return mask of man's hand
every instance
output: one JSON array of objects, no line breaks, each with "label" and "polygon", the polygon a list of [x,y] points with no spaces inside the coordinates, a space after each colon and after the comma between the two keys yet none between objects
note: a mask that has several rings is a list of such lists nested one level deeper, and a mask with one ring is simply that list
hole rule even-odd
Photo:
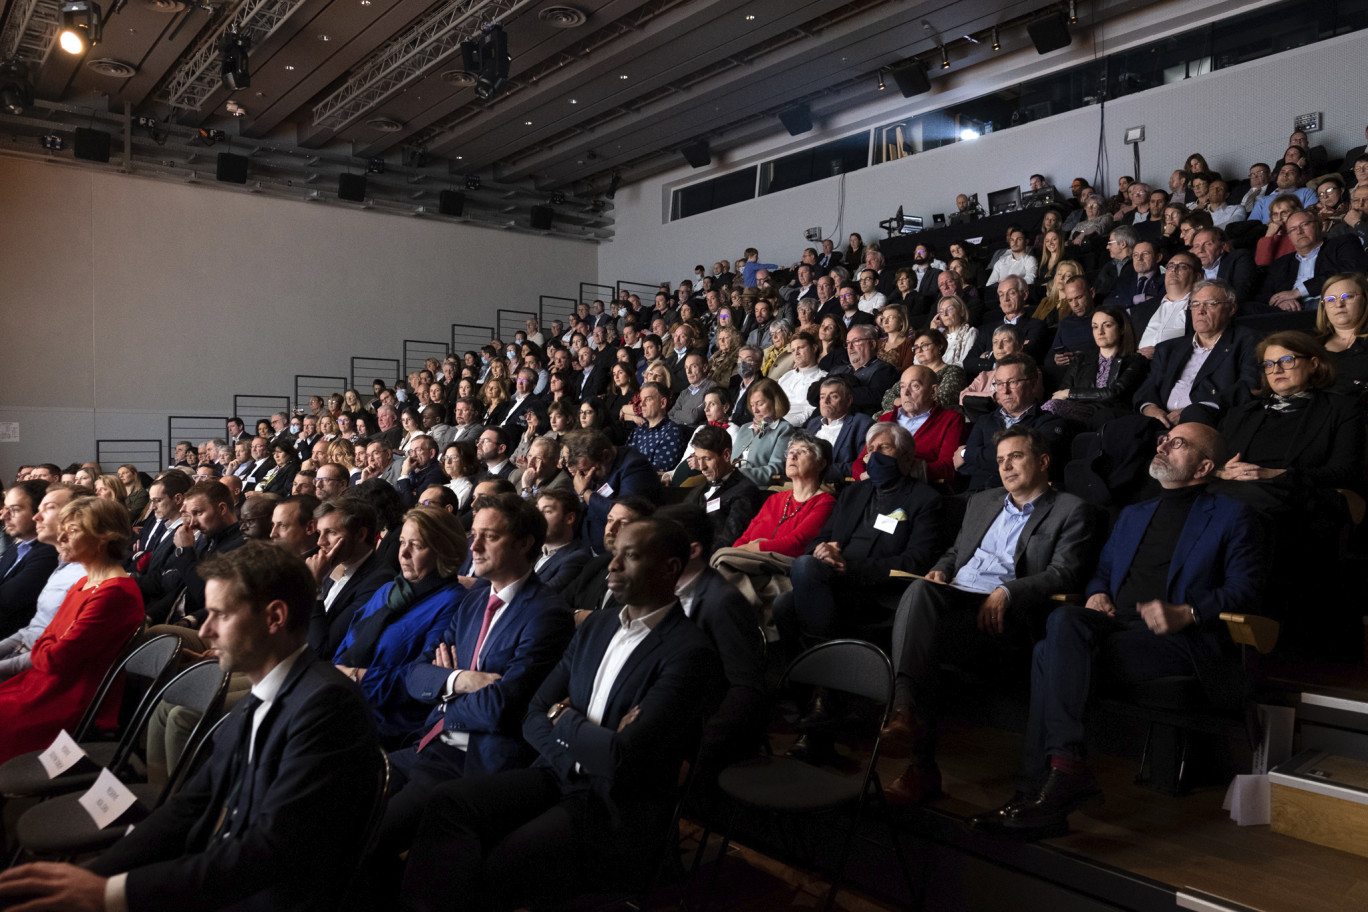
[{"label": "man's hand", "polygon": [[453,687],[453,694],[473,693],[491,684],[500,679],[501,675],[496,673],[465,670],[456,677]]},{"label": "man's hand", "polygon": [[1071,363],[1073,356],[1073,352],[1065,352],[1061,351],[1054,356],[1054,363],[1061,366],[1066,365]]},{"label": "man's hand", "polygon": [[1112,617],[1116,617],[1116,608],[1110,596],[1104,592],[1099,592],[1088,598],[1085,607],[1091,610],[1097,611]]},{"label": "man's hand", "polygon": [[41,862],[25,865],[0,873],[0,904],[13,912],[105,912],[104,896],[106,879],[74,865],[62,863]]},{"label": "man's hand", "polygon": [[977,626],[980,631],[992,635],[999,635],[1003,633],[1005,625],[1005,616],[1009,601],[1006,591],[1000,587],[993,590],[984,600],[980,607],[977,618]]},{"label": "man's hand", "polygon": [[454,649],[450,647],[444,642],[439,642],[435,651],[433,660],[433,664],[439,667],[454,670],[459,667],[456,662],[456,657]]},{"label": "man's hand", "polygon": [[1237,453],[1216,473],[1218,477],[1224,480],[1241,481],[1265,480],[1282,475],[1287,470],[1262,467],[1252,463],[1242,461],[1241,454]]},{"label": "man's hand", "polygon": [[933,570],[925,574],[926,579],[933,582],[945,584],[949,582],[949,580],[945,572],[937,570]]},{"label": "man's hand", "polygon": [[1300,311],[1302,308],[1300,295],[1294,288],[1274,294],[1270,299],[1269,304],[1278,309],[1291,312]]},{"label": "man's hand", "polygon": [[1061,389],[1054,392],[1051,397],[1053,399],[1067,399],[1069,396],[1069,389]]},{"label": "man's hand", "polygon": [[632,707],[621,719],[617,729],[619,733],[631,724],[636,721],[640,714],[640,705]]},{"label": "man's hand", "polygon": [[356,668],[340,665],[336,665],[335,667],[354,681],[359,682],[364,678],[367,669],[363,668]]},{"label": "man's hand", "polygon": [[831,566],[839,572],[843,572],[845,568],[845,561],[839,543],[833,542],[822,542],[814,550],[813,557]]},{"label": "man's hand", "polygon": [[173,544],[178,548],[192,548],[194,545],[194,532],[189,523],[184,521],[177,528],[174,534]]},{"label": "man's hand", "polygon": [[409,476],[411,468],[411,457],[406,456],[401,464],[400,475],[403,476]]},{"label": "man's hand", "polygon": [[965,455],[966,448],[962,446],[955,450],[952,460],[955,469],[961,469],[965,463]]},{"label": "man's hand", "polygon": [[207,660],[217,660],[219,655],[217,649],[213,647],[209,647],[201,653],[187,648],[183,648],[183,654],[188,657],[197,662]]},{"label": "man's hand", "polygon": [[1139,353],[1146,358],[1152,360],[1155,352],[1155,346],[1148,346],[1138,349]]},{"label": "man's hand", "polygon": [[581,609],[574,612],[574,623],[577,628],[580,624],[595,612],[591,609]]},{"label": "man's hand", "polygon": [[1362,213],[1355,209],[1350,209],[1343,217],[1344,223],[1350,227],[1356,227],[1364,217]]},{"label": "man's hand", "polygon": [[1177,605],[1156,599],[1137,604],[1137,609],[1148,627],[1155,633],[1161,635],[1178,632],[1193,623],[1193,613],[1190,606],[1183,604]]},{"label": "man's hand", "polygon": [[1169,418],[1170,413],[1159,406],[1152,404],[1148,404],[1141,410],[1141,414],[1148,416],[1160,422],[1166,429],[1174,426],[1175,422]]}]

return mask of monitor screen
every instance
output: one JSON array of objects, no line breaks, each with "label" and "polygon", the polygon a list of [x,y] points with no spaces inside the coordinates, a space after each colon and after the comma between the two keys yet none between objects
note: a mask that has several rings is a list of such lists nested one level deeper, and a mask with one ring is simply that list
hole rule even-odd
[{"label": "monitor screen", "polygon": [[1009,188],[989,193],[988,198],[989,215],[999,215],[1015,211],[1020,208],[1021,194],[1019,186]]}]

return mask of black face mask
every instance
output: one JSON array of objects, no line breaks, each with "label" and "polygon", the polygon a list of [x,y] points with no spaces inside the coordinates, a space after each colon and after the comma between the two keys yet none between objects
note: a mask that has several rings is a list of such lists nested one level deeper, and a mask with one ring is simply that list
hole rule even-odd
[{"label": "black face mask", "polygon": [[883,487],[891,485],[900,479],[902,475],[897,460],[893,457],[883,453],[872,453],[866,459],[866,470],[870,479],[878,487]]},{"label": "black face mask", "polygon": [[748,361],[737,361],[737,369],[738,375],[743,379],[749,379],[756,375],[757,369],[753,363]]}]

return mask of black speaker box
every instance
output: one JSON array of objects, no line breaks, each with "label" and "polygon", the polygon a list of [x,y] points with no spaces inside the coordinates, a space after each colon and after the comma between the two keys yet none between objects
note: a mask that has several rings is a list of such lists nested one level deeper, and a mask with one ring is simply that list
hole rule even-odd
[{"label": "black speaker box", "polygon": [[217,154],[217,171],[216,176],[218,181],[245,184],[247,180],[249,161],[247,157],[225,152]]},{"label": "black speaker box", "polygon": [[458,191],[450,190],[442,190],[439,196],[439,211],[441,215],[458,217],[462,215],[465,203],[465,196]]},{"label": "black speaker box", "polygon": [[922,64],[914,62],[905,66],[891,69],[891,75],[904,97],[912,97],[930,91],[931,85],[927,72]]},{"label": "black speaker box", "polygon": [[696,168],[707,166],[712,162],[708,144],[705,140],[682,147],[681,152],[690,166]]},{"label": "black speaker box", "polygon": [[531,227],[535,230],[550,230],[552,226],[553,214],[554,210],[549,206],[536,206],[531,209]]},{"label": "black speaker box", "polygon": [[1069,46],[1072,40],[1065,15],[1061,12],[1043,17],[1028,24],[1027,30],[1039,54],[1045,54]]},{"label": "black speaker box", "polygon": [[108,162],[110,158],[111,142],[111,134],[88,128],[76,128],[75,132],[73,150],[76,158],[98,162]]},{"label": "black speaker box", "polygon": [[805,104],[779,112],[778,117],[790,135],[796,136],[808,132],[813,128],[810,107]]},{"label": "black speaker box", "polygon": [[367,178],[363,175],[356,175],[344,173],[339,175],[338,198],[342,200],[357,202],[363,202],[366,194]]}]

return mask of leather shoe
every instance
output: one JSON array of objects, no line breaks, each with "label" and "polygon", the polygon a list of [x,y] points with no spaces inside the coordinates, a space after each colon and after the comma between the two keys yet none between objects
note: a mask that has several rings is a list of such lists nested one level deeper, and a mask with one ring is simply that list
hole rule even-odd
[{"label": "leather shoe", "polygon": [[830,696],[824,688],[817,688],[804,714],[798,722],[798,728],[804,729],[822,726],[832,721],[833,715],[832,701]]},{"label": "leather shoe", "polygon": [[1004,810],[1002,817],[1003,826],[1010,830],[1034,829],[1059,825],[1066,822],[1068,815],[1085,804],[1102,797],[1102,793],[1093,774],[1084,767],[1080,772],[1071,774],[1058,769],[1052,769],[1038,793],[1015,807]]},{"label": "leather shoe", "polygon": [[928,768],[910,765],[902,774],[884,789],[886,801],[892,806],[905,807],[915,807],[929,802],[942,794],[942,781],[939,769],[934,765]]},{"label": "leather shoe", "polygon": [[880,733],[880,750],[886,756],[899,759],[908,757],[926,741],[925,726],[919,722],[912,712],[906,709],[895,709]]},{"label": "leather shoe", "polygon": [[996,835],[1005,832],[1004,820],[1007,813],[1012,812],[1032,797],[1023,792],[1017,790],[1012,798],[999,808],[970,817],[968,823],[971,829]]},{"label": "leather shoe", "polygon": [[808,763],[819,765],[830,762],[837,756],[832,739],[826,736],[805,732],[796,739],[785,753],[786,757]]}]

